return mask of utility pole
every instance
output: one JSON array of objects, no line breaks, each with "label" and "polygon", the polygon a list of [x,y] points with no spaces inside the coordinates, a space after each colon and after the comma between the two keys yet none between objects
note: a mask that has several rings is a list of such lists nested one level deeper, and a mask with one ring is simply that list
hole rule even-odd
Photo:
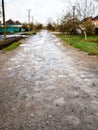
[{"label": "utility pole", "polygon": [[75,6],[73,6],[73,33],[74,35],[75,25]]},{"label": "utility pole", "polygon": [[73,23],[74,25],[75,13],[75,6],[73,6]]},{"label": "utility pole", "polygon": [[28,18],[29,30],[30,32],[30,15],[31,9],[27,9],[28,13]]},{"label": "utility pole", "polygon": [[32,23],[34,23],[34,17],[32,15]]},{"label": "utility pole", "polygon": [[2,9],[3,21],[4,33],[4,39],[6,39],[6,30],[5,17],[5,11],[4,0],[2,0]]},{"label": "utility pole", "polygon": [[73,6],[73,19],[75,16],[75,6]]}]

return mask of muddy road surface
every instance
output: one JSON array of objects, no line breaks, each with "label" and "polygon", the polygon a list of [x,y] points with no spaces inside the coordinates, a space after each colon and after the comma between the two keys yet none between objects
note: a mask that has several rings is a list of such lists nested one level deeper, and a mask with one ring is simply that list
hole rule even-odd
[{"label": "muddy road surface", "polygon": [[63,46],[61,41],[52,34],[46,31],[42,31],[35,36],[33,36],[26,40],[18,48],[11,52],[0,52],[0,130],[98,130],[98,58],[95,56],[88,56],[87,53],[78,50],[71,47],[67,45]]}]

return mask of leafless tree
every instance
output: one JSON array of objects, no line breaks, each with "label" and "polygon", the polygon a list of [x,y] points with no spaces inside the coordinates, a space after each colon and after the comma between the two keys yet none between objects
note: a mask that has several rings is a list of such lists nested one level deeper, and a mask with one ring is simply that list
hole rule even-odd
[{"label": "leafless tree", "polygon": [[78,0],[78,2],[77,0],[75,4],[76,8],[76,13],[79,19],[81,20],[88,17],[92,16],[96,13],[97,9],[97,7],[93,0]]}]

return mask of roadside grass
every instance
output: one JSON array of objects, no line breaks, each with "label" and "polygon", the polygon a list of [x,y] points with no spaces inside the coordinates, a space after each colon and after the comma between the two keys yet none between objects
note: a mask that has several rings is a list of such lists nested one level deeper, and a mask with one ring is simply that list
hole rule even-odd
[{"label": "roadside grass", "polygon": [[25,32],[22,34],[27,35],[35,35],[37,33],[34,31],[28,31],[30,32]]},{"label": "roadside grass", "polygon": [[21,44],[20,42],[16,42],[7,47],[2,50],[4,51],[11,51],[17,47]]},{"label": "roadside grass", "polygon": [[37,32],[40,32],[38,31],[26,31],[28,32],[23,32],[22,35],[36,35]]},{"label": "roadside grass", "polygon": [[98,39],[98,36],[88,36],[88,40],[84,40],[84,37],[79,35],[72,36],[68,35],[60,34],[55,35],[64,41],[64,42],[74,47],[84,51],[88,52],[89,55],[98,55],[98,44],[96,43],[96,39]]}]

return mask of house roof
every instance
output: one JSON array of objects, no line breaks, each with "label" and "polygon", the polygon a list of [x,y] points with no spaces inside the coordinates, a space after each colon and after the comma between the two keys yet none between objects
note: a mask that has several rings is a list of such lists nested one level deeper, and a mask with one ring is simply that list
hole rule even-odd
[{"label": "house roof", "polygon": [[92,19],[93,20],[98,20],[98,15]]},{"label": "house roof", "polygon": [[18,21],[13,21],[12,19],[8,19],[10,20],[6,21],[6,25],[20,25],[22,24]]},{"label": "house roof", "polygon": [[6,21],[6,25],[15,25],[15,23],[12,19],[8,19],[10,20]]},{"label": "house roof", "polygon": [[22,24],[18,21],[14,22],[18,25],[20,25]]},{"label": "house roof", "polygon": [[91,16],[89,17],[85,18],[81,21],[90,21],[94,18]]},{"label": "house roof", "polygon": [[97,16],[93,18],[92,16],[88,17],[83,19],[82,21],[87,21],[98,20],[98,14]]}]

